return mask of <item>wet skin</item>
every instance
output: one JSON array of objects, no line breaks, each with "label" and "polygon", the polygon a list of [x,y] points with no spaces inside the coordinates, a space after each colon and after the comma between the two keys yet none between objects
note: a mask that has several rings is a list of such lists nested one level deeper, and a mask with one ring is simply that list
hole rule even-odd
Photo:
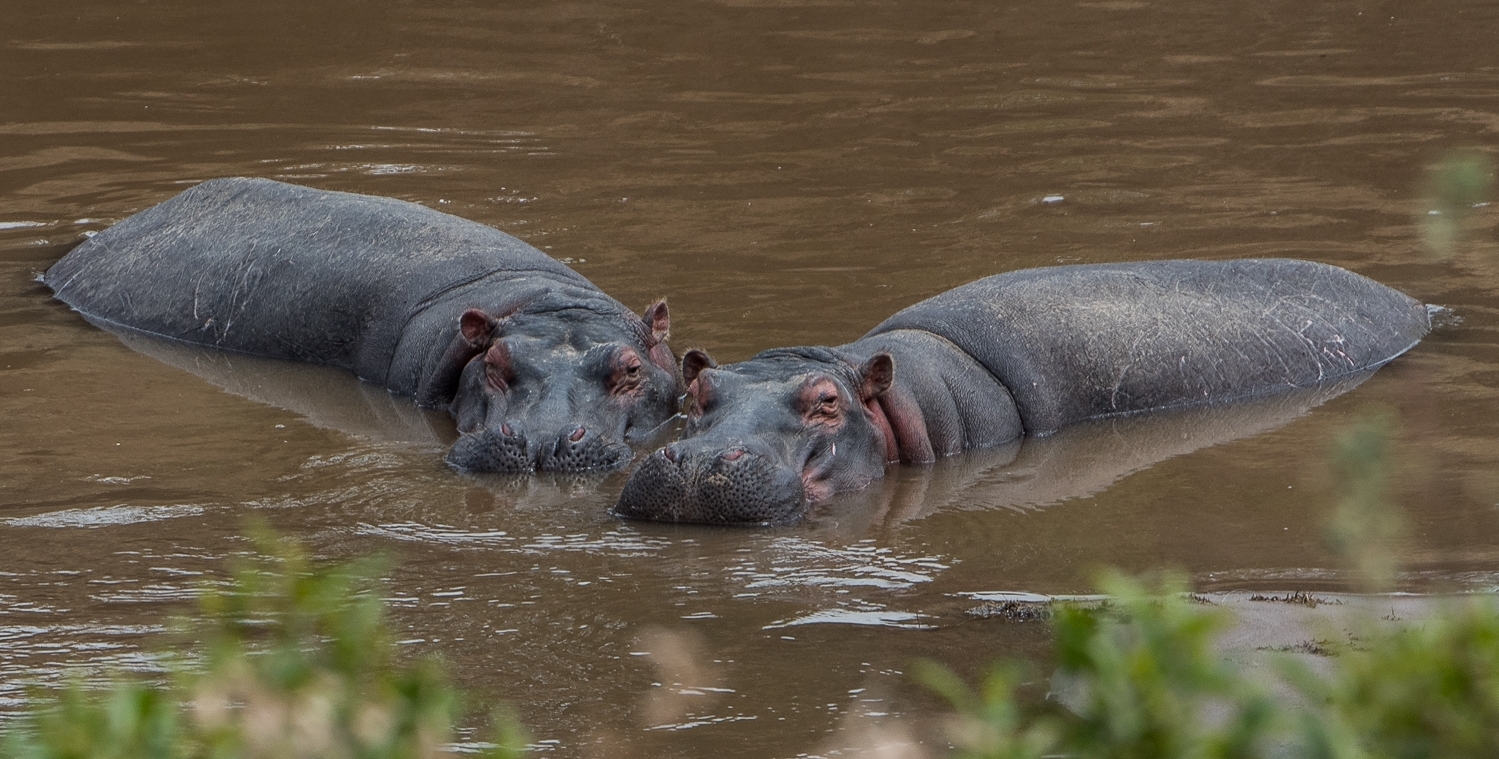
[{"label": "wet skin", "polygon": [[1085,419],[1243,400],[1293,388],[1314,387],[1378,367],[1414,346],[1431,326],[1427,306],[1396,291],[1338,267],[1287,259],[1251,259],[1225,262],[1173,261],[1034,269],[989,277],[928,299],[894,315],[858,341],[843,346],[777,349],[722,368],[700,349],[684,354],[681,373],[688,384],[688,424],[680,440],[646,457],[627,483],[614,510],[623,517],[680,522],[775,524],[797,521],[810,505],[837,493],[863,488],[895,462],[926,463],[942,456],[1052,432]]},{"label": "wet skin", "polygon": [[318,190],[261,179],[229,178],[206,182],[126,219],[81,244],[47,271],[44,280],[63,301],[100,325],[226,351],[342,367],[424,407],[448,409],[461,434],[446,460],[460,470],[505,472],[606,470],[624,466],[633,458],[629,444],[675,416],[681,386],[676,359],[666,342],[670,329],[668,307],[659,301],[638,316],[580,275],[521,240],[483,225],[394,199]]},{"label": "wet skin", "polygon": [[668,328],[666,304],[658,302],[648,310],[642,322],[645,337],[567,312],[496,319],[477,309],[464,312],[458,337],[475,355],[464,364],[449,409],[461,435],[446,457],[457,468],[475,471],[581,471],[619,468],[634,457],[629,443],[652,433],[673,416],[677,403],[675,360],[664,342]]},{"label": "wet skin", "polygon": [[801,519],[808,506],[840,492],[858,490],[884,475],[886,466],[899,462],[924,463],[968,449],[994,447],[1024,434],[1009,393],[977,364],[953,352],[923,355],[937,346],[931,335],[905,330],[837,348],[792,348],[767,351],[746,362],[719,367],[704,351],[693,349],[683,357],[684,378],[688,383],[685,428],[681,439],[648,456],[627,482],[615,510],[620,516],[665,521],[716,523],[785,524]]}]

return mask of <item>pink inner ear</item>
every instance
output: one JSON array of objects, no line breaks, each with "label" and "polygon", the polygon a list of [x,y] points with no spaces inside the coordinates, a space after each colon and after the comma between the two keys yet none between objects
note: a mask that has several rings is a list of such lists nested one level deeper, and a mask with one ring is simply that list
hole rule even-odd
[{"label": "pink inner ear", "polygon": [[664,342],[669,336],[670,329],[669,312],[665,300],[659,300],[648,309],[643,319],[649,329],[653,346]]},{"label": "pink inner ear", "polygon": [[705,370],[717,366],[712,358],[702,351],[697,349],[690,349],[682,361],[682,373],[684,381],[691,383]]},{"label": "pink inner ear", "polygon": [[866,400],[880,395],[887,391],[893,383],[894,361],[888,353],[880,352],[871,357],[861,368],[862,375],[860,391],[861,399]]},{"label": "pink inner ear", "polygon": [[487,340],[494,327],[495,320],[480,309],[468,309],[460,316],[460,332],[466,341],[477,347]]}]

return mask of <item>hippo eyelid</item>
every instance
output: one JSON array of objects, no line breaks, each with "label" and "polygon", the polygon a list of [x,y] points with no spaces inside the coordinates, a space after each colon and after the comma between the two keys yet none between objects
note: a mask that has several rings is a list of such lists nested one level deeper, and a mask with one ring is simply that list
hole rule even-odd
[{"label": "hippo eyelid", "polygon": [[621,348],[611,356],[609,369],[605,380],[611,393],[623,395],[635,392],[641,387],[644,379],[643,362],[638,352],[628,348]]}]

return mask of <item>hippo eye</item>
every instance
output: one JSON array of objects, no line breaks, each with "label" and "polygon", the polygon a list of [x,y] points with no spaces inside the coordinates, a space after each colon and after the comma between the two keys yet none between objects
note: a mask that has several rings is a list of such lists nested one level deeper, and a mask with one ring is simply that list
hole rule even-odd
[{"label": "hippo eye", "polygon": [[838,426],[841,422],[843,411],[841,404],[841,390],[837,383],[825,376],[808,380],[798,389],[793,397],[794,409],[810,424]]},{"label": "hippo eye", "polygon": [[630,355],[620,362],[610,378],[611,390],[616,393],[630,392],[639,386],[643,378],[643,368],[638,356]]},{"label": "hippo eye", "polygon": [[835,418],[838,414],[838,396],[836,392],[828,391],[824,391],[817,396],[816,402],[811,410],[811,415],[819,417],[830,418]]}]

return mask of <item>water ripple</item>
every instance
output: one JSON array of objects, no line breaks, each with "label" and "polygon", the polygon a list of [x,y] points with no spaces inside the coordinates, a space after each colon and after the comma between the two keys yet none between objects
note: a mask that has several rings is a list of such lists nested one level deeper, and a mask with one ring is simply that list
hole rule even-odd
[{"label": "water ripple", "polygon": [[124,525],[201,515],[204,511],[203,506],[185,504],[179,505],[141,507],[122,505],[81,509],[68,509],[30,516],[5,519],[3,523],[10,527],[91,528]]},{"label": "water ripple", "polygon": [[776,538],[763,554],[747,555],[729,570],[731,576],[745,583],[747,589],[802,587],[872,587],[884,589],[902,589],[931,581],[935,575],[949,568],[949,560],[935,556],[900,556],[894,549],[877,545],[869,539],[850,546],[838,547],[796,538]]},{"label": "water ripple", "polygon": [[886,610],[857,610],[838,608],[817,611],[794,619],[779,621],[763,626],[765,630],[780,629],[813,624],[836,624],[924,630],[935,629],[935,625],[925,624],[919,621],[929,616],[923,614]]},{"label": "water ripple", "polygon": [[485,546],[504,545],[513,545],[516,539],[504,531],[491,530],[487,531],[475,531],[444,525],[431,525],[409,522],[375,525],[361,522],[354,530],[355,534],[380,537],[403,541],[457,545]]}]

